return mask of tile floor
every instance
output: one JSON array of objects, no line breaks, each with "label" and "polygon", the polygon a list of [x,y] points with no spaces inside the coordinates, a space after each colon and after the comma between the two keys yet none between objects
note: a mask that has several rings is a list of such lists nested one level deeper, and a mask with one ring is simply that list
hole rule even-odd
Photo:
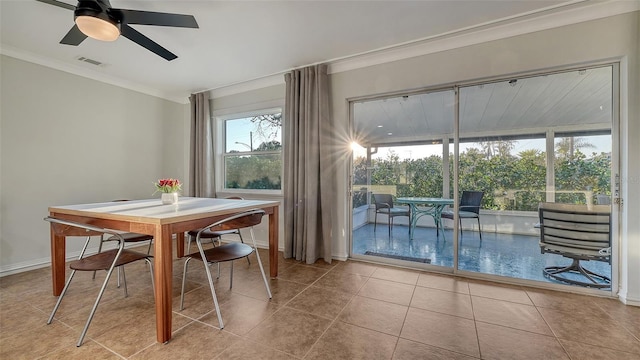
[{"label": "tile floor", "polygon": [[[125,298],[112,280],[82,346],[74,346],[103,279],[102,273],[93,281],[90,274],[79,272],[52,325],[45,324],[56,299],[51,294],[50,269],[41,269],[0,278],[0,359],[381,359],[640,359],[640,308],[625,306],[616,300],[491,283],[352,261],[308,265],[280,258],[278,279],[270,280],[273,298],[268,301],[254,257],[250,266],[244,261],[235,262],[234,289],[228,290],[228,267],[223,266],[220,282],[216,284],[222,313],[226,326],[224,330],[219,329],[201,263],[195,262],[189,268],[185,310],[179,311],[179,295],[183,260],[176,259],[174,264],[173,339],[167,344],[156,343],[153,298],[148,269],[143,262],[127,265],[129,297]],[[267,260],[266,251],[261,250],[262,259]]]}]

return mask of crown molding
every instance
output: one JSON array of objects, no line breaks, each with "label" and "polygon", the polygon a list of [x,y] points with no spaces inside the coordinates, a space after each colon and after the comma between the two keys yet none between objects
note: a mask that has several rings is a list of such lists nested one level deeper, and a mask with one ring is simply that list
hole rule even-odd
[{"label": "crown molding", "polygon": [[217,98],[235,94],[277,85],[285,84],[284,77],[285,72],[282,72],[239,83],[225,86],[208,90],[210,93],[210,98]]},{"label": "crown molding", "polygon": [[156,89],[133,82],[124,79],[103,74],[94,70],[72,65],[52,59],[43,57],[26,51],[2,44],[0,44],[0,54],[28,62],[76,75],[123,88],[159,98],[182,104],[188,103],[189,93],[181,97],[172,96]]}]

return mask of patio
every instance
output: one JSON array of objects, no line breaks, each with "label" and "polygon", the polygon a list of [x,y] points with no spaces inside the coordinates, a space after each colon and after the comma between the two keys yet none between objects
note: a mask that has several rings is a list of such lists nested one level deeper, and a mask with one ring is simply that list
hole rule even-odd
[{"label": "patio", "polygon": [[[459,257],[459,269],[462,270],[522,279],[559,283],[543,276],[542,269],[547,266],[564,264],[569,265],[572,260],[559,255],[541,254],[537,236],[483,232],[483,238],[481,243],[477,232],[465,230],[460,238]],[[367,251],[401,257],[414,258],[416,262],[427,258],[432,265],[453,267],[453,231],[447,228],[437,239],[435,228],[429,227],[416,227],[413,241],[409,241],[408,226],[395,224],[390,237],[386,224],[380,224],[375,232],[372,222],[353,231],[353,253],[364,255]],[[611,276],[611,265],[605,262],[591,261],[582,261],[583,266],[592,271]],[[406,263],[411,266],[411,260]]]}]

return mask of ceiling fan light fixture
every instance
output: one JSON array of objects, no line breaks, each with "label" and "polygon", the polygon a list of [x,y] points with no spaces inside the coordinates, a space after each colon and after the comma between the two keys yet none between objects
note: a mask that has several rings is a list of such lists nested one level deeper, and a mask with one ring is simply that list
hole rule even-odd
[{"label": "ceiling fan light fixture", "polygon": [[92,15],[79,15],[75,17],[75,22],[81,32],[92,38],[103,41],[115,41],[120,35],[120,31],[119,26],[108,18],[106,19]]}]

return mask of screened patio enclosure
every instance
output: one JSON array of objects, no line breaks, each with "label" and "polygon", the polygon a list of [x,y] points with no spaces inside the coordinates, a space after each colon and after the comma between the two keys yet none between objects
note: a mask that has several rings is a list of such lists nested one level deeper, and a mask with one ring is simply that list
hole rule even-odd
[{"label": "screened patio enclosure", "polygon": [[[543,276],[543,268],[571,263],[571,259],[558,254],[542,254],[538,244],[540,236],[538,206],[542,202],[591,205],[602,204],[610,205],[616,196],[616,143],[617,65],[612,64],[550,73],[396,94],[352,101],[353,166],[352,171],[352,224],[351,253],[353,257],[423,268],[438,266],[457,272],[471,272],[537,281],[560,282]],[[377,217],[372,194],[392,194],[396,208],[410,209],[411,199],[426,198],[410,217],[394,217],[392,230],[387,217],[380,212]],[[429,199],[448,199],[457,206],[463,192],[483,192],[478,215],[459,220],[454,204],[438,210]],[[582,261],[584,266],[611,279],[612,261]],[[614,248],[616,230],[614,226],[610,234]],[[440,211],[455,215],[453,219],[441,216]],[[579,275],[565,274],[569,279]]]}]

